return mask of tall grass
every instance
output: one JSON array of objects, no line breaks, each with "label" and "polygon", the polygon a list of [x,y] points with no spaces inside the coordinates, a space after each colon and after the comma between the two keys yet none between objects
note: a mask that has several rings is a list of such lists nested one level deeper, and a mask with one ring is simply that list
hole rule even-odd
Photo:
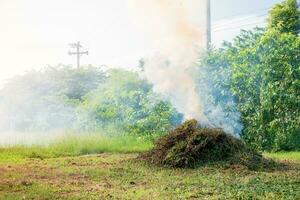
[{"label": "tall grass", "polygon": [[299,151],[295,152],[297,151],[293,152],[284,152],[268,153],[264,153],[265,156],[278,160],[290,160],[300,162],[300,153]]},{"label": "tall grass", "polygon": [[0,162],[4,160],[15,158],[17,161],[24,158],[48,158],[68,156],[74,156],[90,154],[95,154],[107,152],[110,153],[134,153],[143,152],[149,150],[153,145],[152,141],[147,139],[130,136],[109,137],[97,134],[67,134],[53,141],[46,145],[44,144],[39,144],[29,145],[19,144],[0,146]]},{"label": "tall grass", "polygon": [[108,152],[113,153],[131,153],[142,152],[147,150],[152,147],[152,142],[146,139],[129,136],[111,137],[104,136],[100,136],[95,134],[90,134],[86,135],[83,135],[70,137],[61,139],[48,146],[48,148],[61,154],[77,155],[88,154]]}]

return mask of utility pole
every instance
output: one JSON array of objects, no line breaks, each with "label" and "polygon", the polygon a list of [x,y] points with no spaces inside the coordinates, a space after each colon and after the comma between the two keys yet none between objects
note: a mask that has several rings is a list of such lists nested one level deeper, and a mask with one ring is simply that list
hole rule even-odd
[{"label": "utility pole", "polygon": [[205,50],[207,50],[209,47],[211,43],[211,7],[210,0],[200,0],[202,3],[204,15],[204,17],[203,24],[204,22],[203,29],[203,45]]},{"label": "utility pole", "polygon": [[206,11],[205,16],[205,49],[207,50],[209,47],[211,43],[211,1],[209,0],[201,0],[204,1],[205,5],[205,13]]},{"label": "utility pole", "polygon": [[79,41],[76,43],[72,43],[68,45],[72,48],[75,48],[76,50],[76,52],[73,52],[69,51],[68,54],[71,55],[76,55],[77,57],[77,68],[81,67],[80,66],[80,56],[85,54],[88,55],[88,51],[84,51],[82,52],[81,53],[80,48],[82,48],[82,47]]}]

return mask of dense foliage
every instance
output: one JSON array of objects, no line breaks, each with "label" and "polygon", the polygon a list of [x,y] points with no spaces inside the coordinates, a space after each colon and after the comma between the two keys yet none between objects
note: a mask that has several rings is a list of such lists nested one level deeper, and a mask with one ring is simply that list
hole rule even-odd
[{"label": "dense foliage", "polygon": [[71,125],[75,119],[74,107],[76,103],[89,91],[96,88],[100,83],[104,81],[105,77],[102,71],[98,68],[94,68],[90,66],[75,70],[68,66],[61,66],[53,67],[49,66],[39,71],[30,71],[21,76],[17,76],[11,80],[4,86],[0,92],[0,119],[1,117],[0,127],[6,129],[17,131],[31,130],[40,130],[59,129],[72,126]]},{"label": "dense foliage", "polygon": [[[300,149],[300,130],[299,126],[300,114],[300,39],[296,32],[299,21],[299,13],[297,9],[296,1],[287,0],[273,8],[270,13],[269,21],[269,25],[267,29],[255,29],[252,31],[244,31],[235,39],[233,43],[225,43],[222,49],[213,49],[206,57],[204,64],[209,68],[225,68],[230,72],[230,77],[227,81],[225,80],[226,89],[231,91],[241,115],[244,128],[241,136],[250,145],[255,148],[266,150],[281,150]],[[290,16],[289,20],[285,20],[286,15]],[[213,76],[218,76],[220,72],[216,72]]]},{"label": "dense foliage", "polygon": [[297,0],[284,0],[283,3],[275,5],[270,11],[269,13],[268,24],[268,28],[270,29],[274,29],[274,28],[283,33],[286,32],[296,33],[299,32],[300,28],[299,14],[300,12],[297,6]]},{"label": "dense foliage", "polygon": [[182,117],[168,102],[161,99],[152,92],[152,87],[147,81],[140,78],[137,73],[116,69],[104,72],[99,68],[88,66],[77,69],[67,66],[50,67],[50,66],[40,71],[31,71],[26,73],[22,76],[16,77],[7,83],[0,92],[0,115],[1,121],[0,127],[6,130],[19,131],[45,131],[59,129],[70,129],[82,131],[103,131],[111,133],[123,133],[135,135],[154,137],[162,134],[181,121]]},{"label": "dense foliage", "polygon": [[196,69],[194,74],[195,78],[194,78],[204,113],[210,123],[214,127],[222,128],[225,132],[239,136],[240,133],[243,127],[240,121],[240,112],[238,111],[236,103],[231,91],[230,90],[230,78],[231,72],[228,66],[227,55],[220,51],[210,51],[207,56],[201,58],[199,62],[200,67]]},{"label": "dense foliage", "polygon": [[88,94],[79,108],[80,115],[78,115],[83,117],[79,120],[83,129],[104,129],[108,132],[114,131],[123,132],[135,135],[155,137],[163,134],[168,131],[171,127],[176,125],[181,122],[182,116],[173,108],[169,102],[161,100],[160,98],[153,93],[151,85],[145,80],[140,79],[137,73],[130,72],[123,70],[115,69],[108,72],[108,76],[107,81],[96,90],[93,91]]}]

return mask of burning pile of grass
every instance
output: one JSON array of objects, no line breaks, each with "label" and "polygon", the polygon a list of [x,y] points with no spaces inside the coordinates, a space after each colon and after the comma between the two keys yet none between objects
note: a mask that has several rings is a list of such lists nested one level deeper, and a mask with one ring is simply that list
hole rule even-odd
[{"label": "burning pile of grass", "polygon": [[251,169],[263,168],[271,162],[263,158],[261,154],[249,149],[241,140],[227,134],[220,129],[201,128],[196,120],[188,120],[167,135],[157,140],[154,148],[149,152],[141,156],[142,158],[147,160],[154,164],[170,167],[193,167],[202,164],[216,162],[225,162],[231,165],[244,165]]}]

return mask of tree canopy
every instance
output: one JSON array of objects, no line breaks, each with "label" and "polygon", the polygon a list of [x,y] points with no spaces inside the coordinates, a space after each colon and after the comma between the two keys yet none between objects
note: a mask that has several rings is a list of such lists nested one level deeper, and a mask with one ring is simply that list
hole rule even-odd
[{"label": "tree canopy", "polygon": [[281,33],[286,32],[286,33],[290,32],[296,34],[298,34],[300,30],[300,19],[299,21],[300,13],[297,3],[297,0],[286,0],[281,3],[276,5],[269,11],[268,24],[268,29],[275,29],[281,32]]},{"label": "tree canopy", "polygon": [[240,35],[236,37],[232,43],[225,43],[223,47],[219,49],[212,49],[204,60],[208,68],[228,69],[229,73],[229,77],[223,85],[227,86],[227,90],[231,92],[241,115],[241,119],[243,126],[241,137],[250,145],[254,148],[265,150],[283,150],[300,149],[300,129],[299,127],[300,115],[300,38],[296,33],[299,27],[299,12],[297,9],[297,2],[293,0],[287,0],[282,3],[277,5],[270,11],[270,15],[268,19],[269,24],[266,29],[261,29],[257,28],[250,31],[242,31]]}]

